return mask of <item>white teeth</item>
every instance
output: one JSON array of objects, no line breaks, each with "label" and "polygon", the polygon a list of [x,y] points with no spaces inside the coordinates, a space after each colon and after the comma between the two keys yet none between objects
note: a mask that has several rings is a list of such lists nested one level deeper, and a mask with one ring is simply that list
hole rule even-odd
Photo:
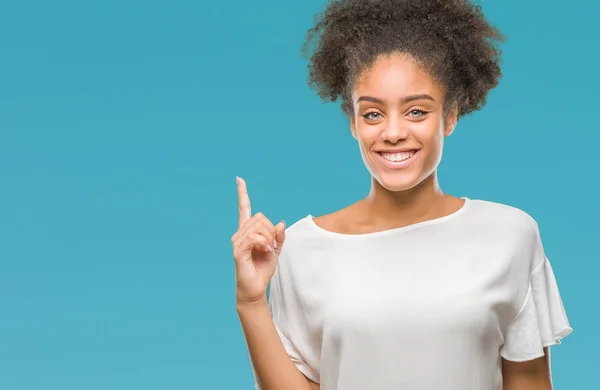
[{"label": "white teeth", "polygon": [[395,153],[380,153],[381,156],[388,161],[397,162],[401,161],[406,160],[413,156],[415,154],[414,150],[409,152]]}]

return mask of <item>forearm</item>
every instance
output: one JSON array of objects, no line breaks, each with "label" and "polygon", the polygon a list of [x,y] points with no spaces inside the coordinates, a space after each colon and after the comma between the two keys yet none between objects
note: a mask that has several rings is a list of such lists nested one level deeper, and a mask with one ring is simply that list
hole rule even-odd
[{"label": "forearm", "polygon": [[311,385],[309,381],[296,367],[291,360],[282,343],[271,317],[266,301],[249,304],[238,304],[237,310],[245,337],[256,376],[262,390],[312,390],[319,389],[318,385]]},{"label": "forearm", "polygon": [[549,356],[550,352],[548,347],[544,348],[545,356],[532,360],[521,362],[513,362],[502,359],[503,383],[503,390],[551,390],[553,389]]},{"label": "forearm", "polygon": [[544,378],[533,378],[529,379],[525,378],[520,379],[510,380],[509,382],[505,382],[503,386],[503,390],[552,390],[553,388],[551,383],[548,379]]}]

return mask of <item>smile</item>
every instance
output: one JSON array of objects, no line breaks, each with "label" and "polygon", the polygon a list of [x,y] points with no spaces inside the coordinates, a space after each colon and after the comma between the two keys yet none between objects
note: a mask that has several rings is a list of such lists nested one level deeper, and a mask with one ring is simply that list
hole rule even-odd
[{"label": "smile", "polygon": [[378,156],[379,161],[386,167],[392,169],[397,169],[404,168],[408,166],[415,160],[419,153],[419,150],[411,150],[413,151],[397,152],[393,153],[387,152],[378,152],[374,153]]}]

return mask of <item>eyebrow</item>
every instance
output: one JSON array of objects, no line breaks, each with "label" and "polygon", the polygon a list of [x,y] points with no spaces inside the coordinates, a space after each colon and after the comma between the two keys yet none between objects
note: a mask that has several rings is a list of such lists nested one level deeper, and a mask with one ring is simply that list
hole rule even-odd
[{"label": "eyebrow", "polygon": [[[405,97],[401,99],[401,103],[404,104],[414,101],[419,100],[424,100],[422,99],[429,100],[435,102],[435,99],[431,96],[427,94],[416,94],[414,95],[410,95]],[[374,97],[368,96],[362,96],[357,99],[356,103],[359,103],[361,101],[367,101],[379,104],[384,104],[384,102],[380,99]]]}]

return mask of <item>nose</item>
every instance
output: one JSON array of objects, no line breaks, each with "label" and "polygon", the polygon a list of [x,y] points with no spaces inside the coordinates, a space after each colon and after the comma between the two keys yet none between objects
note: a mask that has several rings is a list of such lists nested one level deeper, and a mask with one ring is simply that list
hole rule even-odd
[{"label": "nose", "polygon": [[409,130],[407,126],[399,120],[395,119],[390,119],[387,127],[383,131],[381,136],[382,140],[390,143],[395,144],[400,141],[408,139],[409,134]]}]

